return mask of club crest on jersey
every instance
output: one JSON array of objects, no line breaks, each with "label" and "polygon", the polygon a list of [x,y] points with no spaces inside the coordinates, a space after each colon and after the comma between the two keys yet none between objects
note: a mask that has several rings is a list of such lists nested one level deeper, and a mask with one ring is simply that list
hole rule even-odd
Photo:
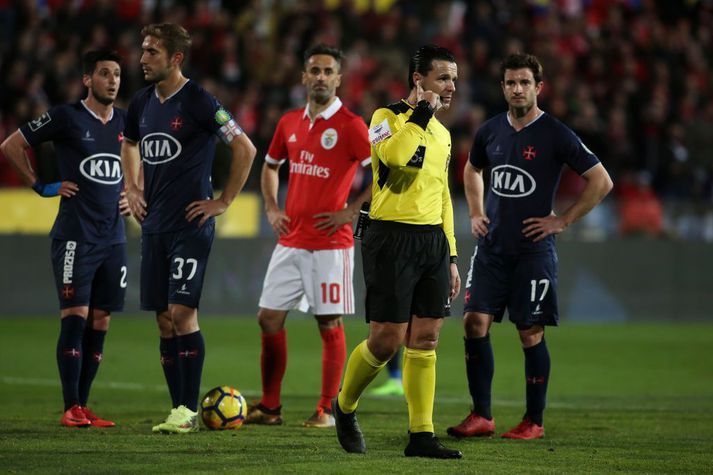
[{"label": "club crest on jersey", "polygon": [[168,134],[160,132],[156,132],[147,135],[142,138],[140,148],[143,161],[149,164],[154,165],[165,163],[175,159],[179,156],[182,150],[180,142],[175,138]]},{"label": "club crest on jersey", "polygon": [[491,172],[491,178],[490,185],[494,193],[500,196],[512,198],[518,198],[527,196],[533,193],[536,188],[536,182],[532,175],[526,171],[518,167],[508,164],[494,167]]},{"label": "club crest on jersey", "polygon": [[523,150],[522,154],[525,160],[531,161],[535,158],[537,154],[536,150],[533,146],[529,145]]},{"label": "club crest on jersey", "polygon": [[104,153],[100,153],[89,156],[82,160],[79,166],[79,170],[84,177],[94,182],[107,185],[112,185],[120,182],[123,176],[121,165],[120,157],[114,154]]},{"label": "club crest on jersey", "polygon": [[35,132],[36,131],[51,121],[52,119],[48,112],[44,112],[40,117],[29,122],[28,125],[31,131]]},{"label": "club crest on jersey", "polygon": [[170,125],[172,129],[172,130],[176,131],[180,130],[183,124],[183,119],[179,116],[177,116],[171,120]]},{"label": "club crest on jersey", "polygon": [[333,148],[337,143],[338,139],[338,135],[336,130],[332,128],[328,128],[322,133],[321,138],[321,144],[324,149],[329,150]]}]

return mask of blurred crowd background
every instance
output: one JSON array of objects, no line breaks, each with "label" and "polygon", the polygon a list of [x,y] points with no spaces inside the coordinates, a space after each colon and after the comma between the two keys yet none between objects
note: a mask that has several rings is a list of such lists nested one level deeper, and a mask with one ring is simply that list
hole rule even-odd
[{"label": "blurred crowd background", "polygon": [[[539,99],[541,108],[568,124],[600,158],[616,182],[615,193],[580,225],[579,238],[602,239],[634,235],[713,242],[713,0],[477,0],[469,1],[321,0],[183,1],[177,0],[0,0],[0,140],[53,105],[83,98],[80,55],[89,48],[112,47],[124,57],[119,107],[126,107],[134,92],[145,85],[139,63],[142,25],[165,21],[183,24],[193,36],[193,46],[184,73],[199,82],[229,108],[259,149],[247,189],[258,193],[261,163],[280,115],[288,109],[305,106],[305,92],[300,82],[303,50],[318,41],[341,47],[346,55],[339,97],[368,122],[374,109],[407,96],[407,58],[423,43],[435,43],[451,49],[458,59],[459,78],[454,106],[441,119],[453,133],[452,192],[463,211],[462,171],[475,131],[484,120],[506,109],[500,87],[499,60],[512,51],[535,53],[544,65],[545,87]],[[41,148],[33,158],[40,177],[46,181],[56,179],[56,167],[51,149]],[[581,179],[565,171],[558,196],[558,206],[566,206],[584,185]],[[4,158],[0,156],[0,187],[22,186]],[[213,181],[219,188],[229,166],[225,149],[219,148]]]}]

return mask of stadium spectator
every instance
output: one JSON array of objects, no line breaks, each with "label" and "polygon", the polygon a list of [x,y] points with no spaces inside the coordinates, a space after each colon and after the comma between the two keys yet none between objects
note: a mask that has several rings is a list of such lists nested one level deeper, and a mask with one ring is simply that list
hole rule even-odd
[{"label": "stadium spectator", "polygon": [[[414,6],[406,2],[284,2],[278,6],[259,0],[248,2],[144,2],[128,0],[119,2],[0,2],[0,67],[0,122],[0,139],[54,104],[77,101],[82,92],[76,59],[83,50],[105,42],[119,51],[126,60],[117,105],[126,105],[132,93],[142,86],[136,25],[150,18],[176,22],[189,21],[196,37],[190,76],[199,83],[209,79],[216,83],[216,96],[238,120],[268,131],[263,138],[248,132],[263,156],[269,145],[272,132],[282,112],[305,102],[299,86],[299,54],[322,37],[341,45],[357,71],[348,71],[342,99],[348,108],[361,116],[370,115],[377,106],[409,93],[399,89],[406,54],[416,46],[441,37],[458,46],[472,71],[461,71],[462,83],[469,83],[470,97],[462,96],[461,107],[441,117],[447,127],[461,120],[471,107],[483,108],[490,117],[501,109],[497,85],[499,57],[530,45],[554,78],[541,94],[540,101],[553,115],[570,124],[585,140],[615,178],[623,171],[646,171],[656,175],[654,191],[663,201],[665,212],[682,213],[698,223],[707,212],[700,213],[700,197],[671,206],[659,187],[660,167],[668,123],[682,123],[690,134],[691,168],[698,162],[697,155],[710,156],[711,145],[704,125],[707,105],[713,102],[711,79],[713,6],[708,2],[612,2],[537,2],[518,0],[497,6],[490,0],[450,0]],[[57,172],[51,150],[37,149],[37,171],[44,180],[54,179]],[[713,168],[698,168],[689,184],[691,188],[713,182]],[[259,191],[260,172],[256,167],[245,187]],[[12,174],[3,173],[0,164],[0,185],[18,185]],[[584,126],[599,123],[599,127],[578,130],[580,116],[588,117]],[[664,220],[664,225],[677,222],[675,215]],[[699,233],[687,232],[685,237],[700,238]],[[107,22],[95,26],[97,17]]]},{"label": "stadium spectator", "polygon": [[[198,324],[198,309],[206,267],[215,232],[215,217],[225,212],[245,184],[256,149],[231,116],[216,99],[195,82],[182,75],[182,68],[191,44],[189,33],[176,23],[150,24],[141,31],[143,35],[141,63],[145,79],[152,84],[138,91],[130,103],[121,154],[126,181],[126,194],[132,214],[141,222],[141,309],[155,312],[160,335],[161,362],[172,400],[172,410],[164,422],[153,427],[153,432],[188,433],[198,431],[197,408],[205,351],[205,343]],[[232,156],[230,174],[220,197],[213,200],[210,174],[215,152],[215,136],[221,138],[230,148]]]},{"label": "stadium spectator", "polygon": [[[320,44],[307,49],[304,56],[302,83],[307,90],[308,101],[306,107],[287,112],[279,121],[263,165],[261,182],[267,218],[279,240],[269,263],[259,304],[258,321],[262,331],[261,344],[262,397],[259,403],[251,407],[246,418],[246,424],[282,425],[280,392],[287,361],[287,338],[285,323],[289,311],[295,309],[314,313],[322,340],[322,387],[315,413],[302,423],[307,427],[323,428],[335,426],[330,402],[337,394],[346,356],[346,345],[342,315],[354,313],[355,308],[353,283],[354,247],[351,224],[363,203],[371,197],[371,187],[367,186],[348,206],[347,201],[358,167],[370,165],[370,148],[366,123],[343,105],[336,93],[341,81],[342,52],[335,48]],[[278,201],[279,169],[286,161],[289,165],[289,178],[285,208],[281,208]]]},{"label": "stadium spectator", "polygon": [[435,436],[432,418],[435,390],[436,348],[443,319],[450,311],[450,301],[458,295],[460,288],[451,198],[448,185],[448,162],[451,156],[451,139],[449,131],[433,116],[437,111],[448,109],[452,103],[458,71],[454,56],[447,49],[434,45],[424,45],[415,52],[409,62],[408,85],[411,91],[406,99],[377,110],[372,117],[369,133],[372,149],[373,196],[369,215],[372,220],[363,237],[362,252],[366,293],[366,318],[369,324],[369,335],[352,352],[348,361],[341,389],[333,404],[338,440],[346,452],[365,453],[366,445],[356,418],[356,411],[361,394],[401,346],[405,346],[403,362],[403,385],[409,413],[409,442],[404,452],[406,456],[437,458],[462,458],[461,451],[445,448]]},{"label": "stadium spectator", "polygon": [[[0,148],[26,184],[42,197],[62,196],[59,209],[52,231],[51,257],[60,310],[61,327],[56,353],[64,401],[64,411],[59,423],[72,427],[113,427],[115,422],[97,417],[87,405],[91,386],[102,360],[104,343],[112,313],[123,310],[127,283],[127,258],[125,228],[121,213],[128,212],[128,204],[122,196],[123,182],[119,156],[127,111],[113,107],[121,81],[121,58],[115,51],[95,50],[84,54],[82,82],[87,89],[87,97],[75,104],[55,106],[34,120],[23,125],[3,142]],[[46,184],[39,179],[26,155],[30,149],[49,141],[54,143],[61,181]]]},{"label": "stadium spectator", "polygon": [[[597,205],[612,188],[611,179],[597,158],[569,128],[539,108],[537,99],[543,87],[543,69],[536,57],[524,53],[506,56],[501,67],[501,87],[509,109],[486,122],[477,130],[464,175],[472,232],[477,240],[467,280],[464,306],[465,360],[469,392],[473,403],[471,412],[460,424],[448,428],[448,434],[457,437],[489,436],[495,432],[495,422],[491,412],[491,389],[494,370],[494,360],[489,331],[493,321],[501,322],[506,308],[511,322],[516,325],[524,353],[527,409],[520,424],[501,436],[513,439],[536,439],[544,436],[543,415],[550,368],[550,358],[544,336],[546,325],[557,325],[557,259],[553,238]],[[586,185],[575,201],[559,217],[553,213],[553,200],[564,163],[586,179]],[[486,169],[490,175],[489,190],[484,204],[485,186],[483,176]]]}]

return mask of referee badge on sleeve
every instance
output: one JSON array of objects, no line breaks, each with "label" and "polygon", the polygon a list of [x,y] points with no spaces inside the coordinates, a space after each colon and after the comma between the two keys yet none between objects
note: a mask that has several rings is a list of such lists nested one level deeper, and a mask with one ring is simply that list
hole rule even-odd
[{"label": "referee badge on sleeve", "polygon": [[388,122],[388,119],[384,119],[383,121],[370,129],[369,130],[369,140],[372,145],[375,145],[380,142],[393,135]]}]

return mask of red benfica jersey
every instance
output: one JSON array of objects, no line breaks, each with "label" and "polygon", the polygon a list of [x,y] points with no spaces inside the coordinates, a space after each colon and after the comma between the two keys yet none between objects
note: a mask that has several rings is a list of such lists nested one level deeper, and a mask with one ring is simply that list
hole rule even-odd
[{"label": "red benfica jersey", "polygon": [[326,230],[318,230],[315,226],[318,220],[313,217],[316,213],[336,211],[345,208],[351,185],[358,166],[370,165],[370,146],[367,127],[362,118],[352,113],[337,99],[311,122],[306,108],[289,111],[283,115],[278,124],[266,157],[268,163],[281,164],[287,159],[289,164],[289,177],[285,211],[290,220],[288,224],[291,232],[279,238],[279,244],[286,246],[312,250],[341,249],[353,246],[352,227],[348,223],[329,237]]}]

